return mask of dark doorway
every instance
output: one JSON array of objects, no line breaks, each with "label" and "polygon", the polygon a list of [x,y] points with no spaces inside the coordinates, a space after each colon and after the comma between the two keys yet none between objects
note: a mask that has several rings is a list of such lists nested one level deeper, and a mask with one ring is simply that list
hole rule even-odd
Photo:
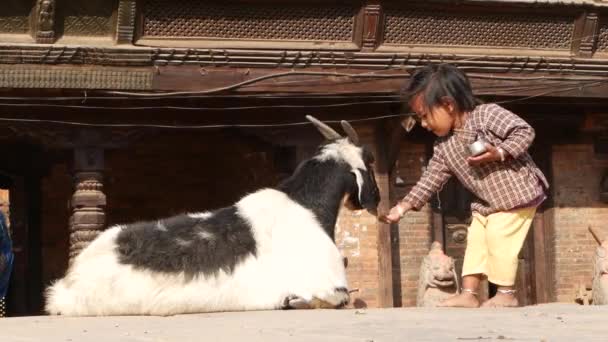
[{"label": "dark doorway", "polygon": [[9,145],[0,159],[0,188],[8,190],[9,196],[10,228],[13,245],[14,261],[6,302],[8,316],[36,315],[42,313],[42,283],[41,279],[42,271],[40,228],[40,165],[43,159],[40,151],[28,145]]}]

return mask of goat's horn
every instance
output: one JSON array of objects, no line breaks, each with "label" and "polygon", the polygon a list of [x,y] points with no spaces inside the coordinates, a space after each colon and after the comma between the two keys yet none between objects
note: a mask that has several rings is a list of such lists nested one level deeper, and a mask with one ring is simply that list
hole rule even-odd
[{"label": "goat's horn", "polygon": [[605,237],[603,233],[599,230],[593,227],[589,226],[588,225],[588,229],[598,244],[601,245],[605,239]]},{"label": "goat's horn", "polygon": [[347,121],[343,120],[341,120],[341,125],[352,143],[356,145],[359,145],[359,137],[357,133],[351,125]]},{"label": "goat's horn", "polygon": [[407,131],[405,132],[409,132],[412,130],[416,123],[415,119],[411,116],[410,116],[401,121],[401,123],[402,127]]},{"label": "goat's horn", "polygon": [[317,119],[312,116],[306,114],[306,118],[313,123],[324,137],[329,140],[332,140],[341,138],[342,136],[329,126]]}]

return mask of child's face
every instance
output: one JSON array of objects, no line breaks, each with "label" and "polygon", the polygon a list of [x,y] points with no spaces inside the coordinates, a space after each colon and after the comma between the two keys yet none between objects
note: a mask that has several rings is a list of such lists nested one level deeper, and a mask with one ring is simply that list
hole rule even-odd
[{"label": "child's face", "polygon": [[421,93],[414,97],[410,102],[410,107],[417,115],[421,123],[421,126],[432,132],[436,135],[441,137],[448,135],[454,126],[455,118],[453,114],[454,110],[453,105],[449,103],[434,106],[429,110],[424,106]]}]

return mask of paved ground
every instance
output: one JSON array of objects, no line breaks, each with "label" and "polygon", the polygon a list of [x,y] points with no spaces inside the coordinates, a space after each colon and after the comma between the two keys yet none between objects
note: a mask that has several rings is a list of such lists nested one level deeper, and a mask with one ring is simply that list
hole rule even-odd
[{"label": "paved ground", "polygon": [[341,342],[346,341],[366,342],[401,341],[587,341],[608,341],[608,306],[583,306],[564,304],[548,304],[514,309],[433,309],[411,308],[355,310],[277,311],[202,314],[167,317],[115,317],[69,318],[44,316],[0,319],[0,342],[43,341],[47,342],[60,341],[104,342],[123,341],[152,341],[157,342],[172,341],[187,342],[278,341],[282,342],[319,341]]}]

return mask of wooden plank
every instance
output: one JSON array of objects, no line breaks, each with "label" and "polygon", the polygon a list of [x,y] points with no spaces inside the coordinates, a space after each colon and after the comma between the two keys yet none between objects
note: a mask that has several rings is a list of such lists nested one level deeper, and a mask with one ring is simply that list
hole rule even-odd
[{"label": "wooden plank", "polygon": [[[377,223],[378,236],[377,234],[378,256],[378,307],[394,307],[392,268],[391,225],[378,220]],[[380,122],[376,125],[374,134],[376,165],[376,179],[380,192],[381,200],[377,210],[381,213],[388,212],[391,206],[390,197],[391,189],[388,159],[388,142],[385,122]]]},{"label": "wooden plank", "polygon": [[443,215],[439,209],[434,209],[432,213],[432,225],[433,233],[432,240],[439,242],[442,246],[445,253],[447,248],[446,242],[444,236],[444,228]]},{"label": "wooden plank", "polygon": [[[225,92],[251,93],[312,94],[398,94],[400,88],[408,76],[407,72],[395,70],[384,71],[378,78],[364,76],[374,69],[340,69],[338,75],[326,69],[310,67],[299,73],[290,73],[286,69],[216,67],[202,68],[185,65],[180,67],[174,66],[159,67],[155,76],[153,88],[159,91],[215,91],[225,87],[231,87],[243,82],[262,77],[268,78],[248,84],[223,90]],[[539,81],[532,78],[541,77],[550,75],[539,72],[530,75],[530,80],[515,73],[491,73],[483,74],[471,72],[470,77],[475,93],[480,96],[487,95],[516,97],[521,96],[539,96],[608,98],[608,82],[594,78],[582,81],[565,75],[562,81]]]},{"label": "wooden plank", "polygon": [[534,269],[534,285],[536,300],[536,304],[548,302],[547,283],[547,267],[545,239],[544,212],[537,212],[534,218],[533,225],[533,253],[534,261],[533,265]]},{"label": "wooden plank", "polygon": [[388,172],[390,175],[393,171],[397,160],[399,156],[399,152],[401,147],[401,141],[405,133],[405,129],[400,125],[401,118],[394,119],[386,120],[386,129],[389,133],[388,136],[387,153],[387,160]]},{"label": "wooden plank", "polygon": [[556,268],[555,264],[556,260],[556,252],[554,243],[555,239],[555,231],[554,212],[555,208],[547,205],[543,213],[545,250],[546,256],[546,266],[545,270],[546,274],[545,279],[545,297],[547,302],[553,302],[557,300],[556,295]]}]

